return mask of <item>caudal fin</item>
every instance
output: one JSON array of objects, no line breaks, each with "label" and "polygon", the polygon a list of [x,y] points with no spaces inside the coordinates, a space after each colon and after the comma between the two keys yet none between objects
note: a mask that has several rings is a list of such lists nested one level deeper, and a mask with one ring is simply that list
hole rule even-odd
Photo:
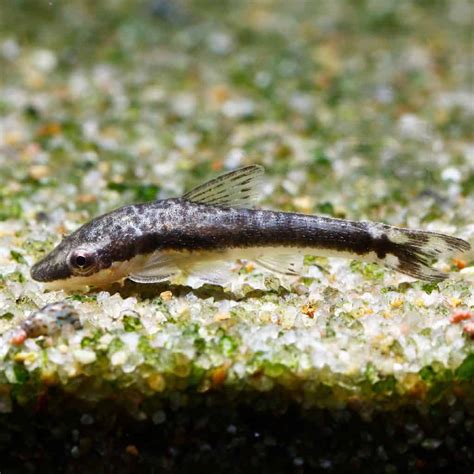
[{"label": "caudal fin", "polygon": [[418,230],[414,230],[394,227],[390,227],[386,234],[390,243],[388,252],[384,257],[379,259],[385,266],[421,280],[436,282],[446,279],[449,275],[436,269],[431,266],[435,259],[449,257],[456,253],[469,251],[471,247],[469,243],[461,239],[443,234]]}]

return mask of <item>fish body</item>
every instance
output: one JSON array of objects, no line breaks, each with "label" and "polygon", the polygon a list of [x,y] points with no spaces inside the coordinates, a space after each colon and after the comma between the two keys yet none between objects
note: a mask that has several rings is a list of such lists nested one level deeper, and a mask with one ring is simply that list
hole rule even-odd
[{"label": "fish body", "polygon": [[338,256],[377,262],[388,267],[421,279],[436,281],[446,278],[444,274],[430,267],[430,259],[454,252],[468,250],[471,246],[461,239],[437,233],[399,228],[380,223],[364,221],[359,222],[327,217],[250,208],[251,202],[258,190],[257,185],[263,169],[258,166],[249,166],[226,174],[193,190],[182,197],[126,206],[92,220],[67,237],[44,259],[32,267],[31,274],[34,279],[48,283],[50,287],[71,289],[83,286],[103,286],[127,277],[140,283],[152,283],[169,279],[181,272],[201,277],[205,281],[221,284],[230,277],[224,269],[226,262],[240,258],[248,258],[275,272],[291,274],[301,274],[303,255]]}]

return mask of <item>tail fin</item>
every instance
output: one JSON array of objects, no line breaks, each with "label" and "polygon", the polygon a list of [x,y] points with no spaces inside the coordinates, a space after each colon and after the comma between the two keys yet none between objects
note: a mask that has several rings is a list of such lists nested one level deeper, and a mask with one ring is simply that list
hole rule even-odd
[{"label": "tail fin", "polygon": [[416,230],[388,226],[386,234],[390,243],[387,253],[383,256],[379,255],[379,259],[382,264],[388,267],[418,279],[435,282],[448,278],[449,274],[444,273],[433,268],[431,265],[435,259],[448,257],[459,252],[465,252],[469,251],[471,247],[469,243],[461,239],[443,234],[439,233]]}]

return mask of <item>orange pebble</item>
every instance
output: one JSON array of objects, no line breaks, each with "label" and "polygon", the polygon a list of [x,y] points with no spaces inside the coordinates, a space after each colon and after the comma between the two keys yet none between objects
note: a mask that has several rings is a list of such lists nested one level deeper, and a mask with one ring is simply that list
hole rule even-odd
[{"label": "orange pebble", "polygon": [[81,204],[87,204],[95,202],[97,200],[97,196],[93,194],[82,194],[76,197],[77,202]]},{"label": "orange pebble", "polygon": [[53,123],[48,123],[43,126],[39,129],[38,134],[40,136],[53,136],[59,134],[61,131],[61,126],[59,123],[51,122]]},{"label": "orange pebble", "polygon": [[221,161],[215,161],[211,163],[211,169],[216,172],[219,171],[221,171],[223,168],[223,162]]},{"label": "orange pebble", "polygon": [[223,366],[218,367],[212,372],[211,379],[214,386],[218,386],[223,384],[227,377],[228,367],[228,366],[224,364]]},{"label": "orange pebble", "polygon": [[310,304],[306,305],[304,305],[302,309],[302,312],[308,316],[310,318],[314,318],[315,313],[316,311],[316,307]]},{"label": "orange pebble", "polygon": [[126,448],[126,452],[131,455],[136,456],[140,455],[139,454],[139,452],[136,446],[134,445],[128,445]]},{"label": "orange pebble", "polygon": [[464,311],[460,310],[462,311],[457,311],[452,314],[450,318],[450,322],[455,324],[469,319],[474,318],[474,314],[472,312],[468,311]]},{"label": "orange pebble", "polygon": [[467,262],[465,260],[454,258],[453,261],[454,265],[459,269],[457,270],[461,270],[463,269],[467,266]]},{"label": "orange pebble", "polygon": [[19,329],[13,336],[10,340],[10,343],[17,346],[23,344],[26,339],[27,339],[27,335],[25,331],[23,329]]}]

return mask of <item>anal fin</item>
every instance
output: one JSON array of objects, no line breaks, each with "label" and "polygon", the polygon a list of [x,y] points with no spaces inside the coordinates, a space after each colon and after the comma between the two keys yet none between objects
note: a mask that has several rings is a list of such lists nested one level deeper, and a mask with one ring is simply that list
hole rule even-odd
[{"label": "anal fin", "polygon": [[258,264],[267,269],[276,273],[288,275],[301,275],[303,272],[303,256],[298,254],[270,254],[259,257],[255,260]]}]

